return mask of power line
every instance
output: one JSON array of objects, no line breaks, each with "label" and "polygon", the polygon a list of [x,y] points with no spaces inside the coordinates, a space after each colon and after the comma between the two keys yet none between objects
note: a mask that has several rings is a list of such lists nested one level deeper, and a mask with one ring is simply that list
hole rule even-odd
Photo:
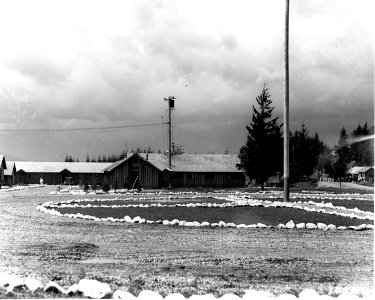
[{"label": "power line", "polygon": [[0,133],[36,133],[55,132],[59,132],[80,131],[86,131],[103,130],[120,129],[127,128],[131,128],[142,127],[159,125],[166,124],[166,122],[159,122],[155,123],[134,124],[130,125],[113,126],[99,127],[93,127],[89,128],[85,127],[79,128],[68,128],[62,129],[64,128],[44,129],[0,129]]}]

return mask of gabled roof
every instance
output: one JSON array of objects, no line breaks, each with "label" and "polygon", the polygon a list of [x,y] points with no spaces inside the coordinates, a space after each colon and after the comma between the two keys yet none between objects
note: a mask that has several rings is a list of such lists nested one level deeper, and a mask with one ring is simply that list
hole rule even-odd
[{"label": "gabled roof", "polygon": [[172,155],[172,167],[169,167],[168,159],[168,155],[156,153],[139,153],[137,154],[131,154],[127,156],[129,157],[117,162],[104,170],[106,171],[110,171],[130,159],[134,155],[136,155],[144,160],[148,162],[161,171],[166,170],[177,172],[243,172],[236,168],[236,164],[240,162],[237,155],[229,154],[190,154]]},{"label": "gabled roof", "polygon": [[374,167],[368,166],[355,166],[357,167],[353,167],[347,172],[350,174],[357,174],[361,173],[366,172],[372,168]]},{"label": "gabled roof", "polygon": [[105,168],[111,165],[112,163],[77,162],[27,162],[21,161],[16,163],[17,171],[22,170],[27,173],[59,173],[66,169],[72,173],[103,173]]},{"label": "gabled roof", "polygon": [[361,173],[365,173],[370,170],[374,168],[372,167],[363,167],[357,172]]},{"label": "gabled roof", "polygon": [[5,156],[1,154],[0,155],[0,168],[3,167],[5,169],[7,169],[5,158]]},{"label": "gabled roof", "polygon": [[12,175],[14,170],[16,170],[15,163],[16,162],[12,162],[8,161],[6,163],[7,167],[8,168],[4,170],[4,175]]}]

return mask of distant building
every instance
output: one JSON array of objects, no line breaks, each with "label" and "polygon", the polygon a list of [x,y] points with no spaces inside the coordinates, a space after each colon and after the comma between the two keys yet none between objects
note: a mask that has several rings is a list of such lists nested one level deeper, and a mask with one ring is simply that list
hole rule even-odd
[{"label": "distant building", "polygon": [[245,178],[244,173],[236,168],[236,164],[239,163],[238,155],[228,154],[184,154],[172,156],[172,167],[168,166],[168,156],[164,154],[150,153],[140,153],[136,154],[131,154],[126,158],[113,164],[104,170],[105,178],[112,186],[133,188],[139,186],[146,188],[154,188],[167,187],[170,185],[174,187],[242,187],[245,183]]},{"label": "distant building", "polygon": [[7,169],[6,163],[4,155],[0,154],[0,187],[1,185],[4,181],[4,170]]},{"label": "distant building", "polygon": [[16,183],[16,169],[15,162],[8,162],[10,161],[6,162],[7,167],[8,168],[4,170],[4,184],[10,186],[15,185]]},{"label": "distant building", "polygon": [[62,162],[30,162],[18,161],[20,162],[15,162],[17,170],[16,175],[16,184],[39,184],[42,178],[44,184],[58,185],[68,182],[72,184],[101,184],[104,180],[104,169],[111,165],[112,163]]},{"label": "distant building", "polygon": [[352,167],[347,173],[349,174],[348,175],[352,181],[361,181],[374,182],[374,167],[370,166],[355,166],[357,167]]}]

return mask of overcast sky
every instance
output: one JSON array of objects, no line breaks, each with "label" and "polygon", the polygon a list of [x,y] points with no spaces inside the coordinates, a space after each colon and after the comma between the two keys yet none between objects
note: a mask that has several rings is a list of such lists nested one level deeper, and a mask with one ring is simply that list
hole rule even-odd
[{"label": "overcast sky", "polygon": [[[284,0],[237,0],[103,1],[0,1],[0,130],[86,128],[166,122],[166,104],[162,98],[176,96],[176,109],[173,113],[174,141],[192,153],[223,152],[227,149],[236,154],[247,138],[245,126],[251,121],[252,106],[264,83],[268,84],[277,115],[282,123],[283,91]],[[370,0],[290,0],[290,123],[293,130],[305,123],[311,133],[317,132],[326,144],[331,146],[337,142],[340,129],[344,126],[350,131],[366,121],[373,126],[374,110],[374,34],[372,30],[374,6]],[[120,153],[127,145],[128,151],[139,146],[165,150],[167,146],[167,128],[161,124],[147,127],[89,131],[29,133],[0,132],[0,152],[19,159],[44,161],[63,160],[67,152],[83,160],[87,154]]]}]

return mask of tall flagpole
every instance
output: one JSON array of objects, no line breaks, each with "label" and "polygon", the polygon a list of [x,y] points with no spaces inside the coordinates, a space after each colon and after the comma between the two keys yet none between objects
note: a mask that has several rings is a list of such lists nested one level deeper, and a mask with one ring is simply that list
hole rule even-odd
[{"label": "tall flagpole", "polygon": [[285,34],[284,55],[285,75],[284,82],[284,202],[289,202],[289,0],[286,0],[285,19]]}]

